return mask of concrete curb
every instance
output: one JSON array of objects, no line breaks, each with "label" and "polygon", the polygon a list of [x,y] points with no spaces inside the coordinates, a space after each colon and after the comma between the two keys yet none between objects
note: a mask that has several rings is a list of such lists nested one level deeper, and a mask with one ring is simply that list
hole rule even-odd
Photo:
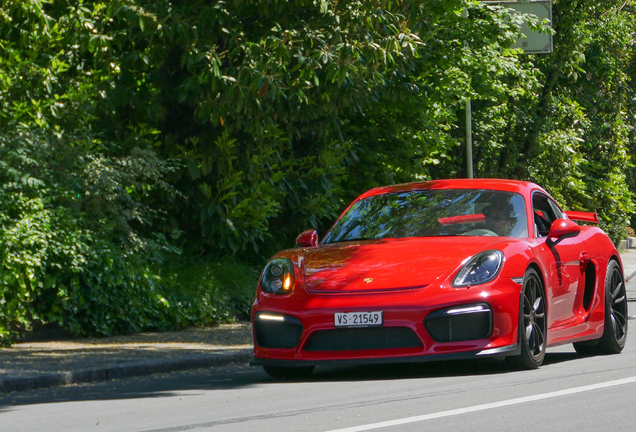
[{"label": "concrete curb", "polygon": [[162,360],[138,362],[115,366],[54,373],[31,377],[27,377],[0,379],[0,393],[4,393],[50,387],[126,378],[198,368],[217,367],[240,363],[248,363],[252,357],[252,349],[247,349],[228,353],[208,355],[188,356],[173,360]]},{"label": "concrete curb", "polygon": [[634,270],[633,270],[628,274],[625,275],[625,282],[629,282],[635,275],[636,277],[636,269]]}]

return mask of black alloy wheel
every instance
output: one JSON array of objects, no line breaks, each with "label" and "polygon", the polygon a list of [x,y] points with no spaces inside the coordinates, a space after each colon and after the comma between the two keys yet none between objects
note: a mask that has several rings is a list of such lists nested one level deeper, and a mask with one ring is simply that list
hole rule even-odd
[{"label": "black alloy wheel", "polygon": [[522,297],[520,306],[519,331],[519,342],[521,351],[520,355],[509,358],[518,369],[536,369],[541,365],[544,359],[546,350],[547,321],[545,293],[542,281],[537,272],[533,269],[529,269],[526,273],[523,280]]}]

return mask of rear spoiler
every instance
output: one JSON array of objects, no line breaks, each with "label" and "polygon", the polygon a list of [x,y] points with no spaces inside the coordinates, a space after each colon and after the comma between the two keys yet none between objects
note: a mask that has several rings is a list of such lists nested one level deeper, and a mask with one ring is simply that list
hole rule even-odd
[{"label": "rear spoiler", "polygon": [[571,211],[565,211],[565,213],[569,219],[574,220],[580,221],[591,222],[598,224],[599,220],[596,212],[592,213],[587,212]]}]

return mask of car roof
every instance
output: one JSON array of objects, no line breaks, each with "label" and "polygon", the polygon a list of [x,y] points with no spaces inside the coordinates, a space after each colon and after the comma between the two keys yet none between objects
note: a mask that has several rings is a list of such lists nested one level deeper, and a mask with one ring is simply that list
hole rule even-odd
[{"label": "car roof", "polygon": [[531,182],[514,180],[500,179],[446,179],[444,180],[434,180],[399,184],[379,187],[372,189],[361,195],[358,199],[368,198],[367,197],[385,194],[404,192],[412,190],[441,189],[477,189],[496,190],[521,193],[525,196],[535,189],[547,194],[541,187]]}]

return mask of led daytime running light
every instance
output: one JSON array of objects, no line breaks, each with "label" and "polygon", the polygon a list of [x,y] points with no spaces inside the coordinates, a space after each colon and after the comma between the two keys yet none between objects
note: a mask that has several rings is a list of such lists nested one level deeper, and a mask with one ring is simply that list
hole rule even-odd
[{"label": "led daytime running light", "polygon": [[274,315],[261,313],[261,314],[258,315],[257,318],[262,320],[277,321],[281,322],[284,321],[284,317],[279,315]]},{"label": "led daytime running light", "polygon": [[457,314],[469,313],[478,312],[484,311],[485,309],[483,306],[479,305],[477,306],[469,307],[454,309],[449,309],[447,312],[448,315]]}]

